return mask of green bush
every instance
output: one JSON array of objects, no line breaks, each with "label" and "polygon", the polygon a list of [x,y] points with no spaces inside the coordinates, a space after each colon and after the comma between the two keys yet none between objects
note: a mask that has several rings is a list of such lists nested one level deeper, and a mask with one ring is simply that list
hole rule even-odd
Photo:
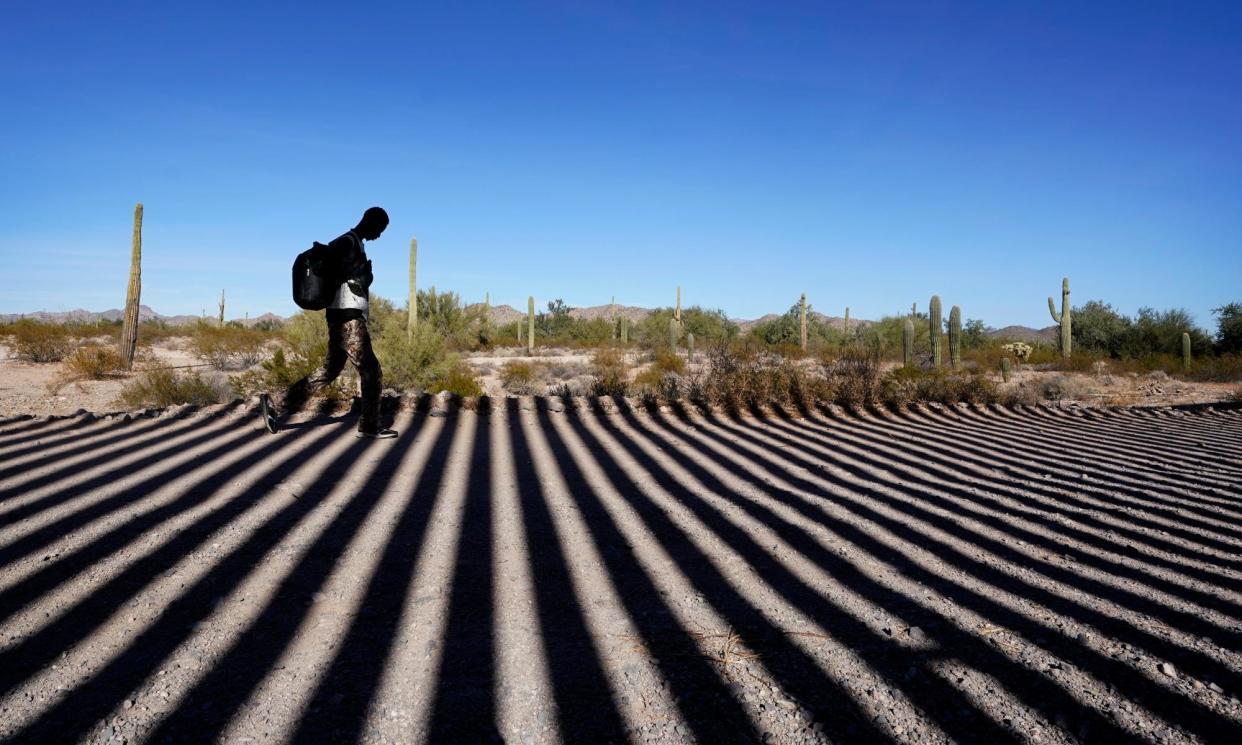
[{"label": "green bush", "polygon": [[220,391],[196,372],[178,374],[171,370],[163,369],[155,369],[142,373],[125,386],[120,395],[120,402],[130,408],[161,407],[184,404],[204,405],[218,403],[222,398]]},{"label": "green bush", "polygon": [[1242,354],[1242,303],[1234,302],[1212,310],[1217,317],[1218,326],[1215,338],[1216,349],[1219,354]]},{"label": "green bush", "polygon": [[592,393],[597,396],[624,396],[628,391],[628,367],[625,361],[624,354],[619,350],[612,348],[605,348],[596,351],[593,356],[591,366],[591,372],[594,377]]},{"label": "green bush", "polygon": [[237,367],[249,368],[265,357],[269,335],[259,330],[237,326],[220,326],[201,322],[194,328],[191,344],[194,354],[199,358],[211,364],[215,369],[224,370]]},{"label": "green bush", "polygon": [[47,363],[61,361],[73,348],[73,339],[65,327],[58,324],[45,323],[31,319],[20,319],[9,327],[13,353],[20,360],[35,363]]},{"label": "green bush", "polygon": [[507,391],[515,395],[533,395],[538,393],[541,387],[536,364],[521,360],[509,360],[502,366],[499,375],[502,384]]}]

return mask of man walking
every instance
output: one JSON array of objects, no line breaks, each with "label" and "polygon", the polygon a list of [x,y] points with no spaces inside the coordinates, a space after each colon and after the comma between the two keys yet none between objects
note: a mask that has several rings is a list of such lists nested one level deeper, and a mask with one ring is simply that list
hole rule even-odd
[{"label": "man walking", "polygon": [[371,345],[367,325],[370,285],[372,281],[372,265],[365,252],[364,242],[376,240],[389,224],[388,214],[381,208],[373,207],[366,211],[357,226],[331,242],[332,255],[338,259],[337,271],[333,274],[341,283],[326,311],[329,340],[327,358],[313,373],[291,385],[281,398],[279,412],[267,394],[261,394],[260,403],[265,425],[269,432],[276,433],[282,418],[301,409],[307,399],[332,383],[342,371],[347,360],[353,364],[360,376],[362,400],[357,436],[362,438],[387,439],[397,437],[396,431],[379,427],[380,401],[382,386],[382,371]]}]

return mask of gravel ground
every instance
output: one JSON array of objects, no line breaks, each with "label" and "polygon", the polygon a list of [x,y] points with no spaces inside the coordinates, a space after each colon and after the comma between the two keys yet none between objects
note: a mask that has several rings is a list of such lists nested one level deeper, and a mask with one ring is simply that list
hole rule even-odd
[{"label": "gravel ground", "polygon": [[248,405],[171,410],[157,416],[0,419],[0,739],[6,742],[659,743],[1238,742],[1242,711],[1242,408],[1223,406],[1191,410],[920,407],[899,413],[826,411],[739,417],[667,408],[649,413],[609,402],[582,408],[544,400],[506,399],[485,410],[396,411],[397,440],[370,442],[354,439],[352,417],[324,412],[266,436]]}]

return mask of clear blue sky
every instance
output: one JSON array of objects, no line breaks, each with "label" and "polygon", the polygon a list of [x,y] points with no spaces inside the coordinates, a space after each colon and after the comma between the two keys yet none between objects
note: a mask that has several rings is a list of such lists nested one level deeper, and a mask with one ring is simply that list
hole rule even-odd
[{"label": "clear blue sky", "polygon": [[1045,299],[1070,275],[1074,302],[1103,298],[1129,314],[1143,305],[1186,308],[1213,329],[1209,308],[1242,298],[1242,2],[985,2],[968,3],[553,2],[348,5],[325,11],[316,3],[27,3],[6,5],[0,25],[0,249],[7,275],[0,312],[120,307],[125,294],[132,204],[146,203],[143,301],[164,314],[212,312],[221,287],[229,294],[229,315],[292,312],[288,269],[296,252],[350,228],[366,206],[382,204],[393,216],[389,231],[370,248],[382,296],[404,298],[408,239],[420,238],[420,282],[514,305],[560,297],[570,304],[671,304],[679,283],[686,300],[747,318],[787,308],[803,290],[820,311],[871,318],[925,304],[931,293],[992,325],[1049,325]]}]

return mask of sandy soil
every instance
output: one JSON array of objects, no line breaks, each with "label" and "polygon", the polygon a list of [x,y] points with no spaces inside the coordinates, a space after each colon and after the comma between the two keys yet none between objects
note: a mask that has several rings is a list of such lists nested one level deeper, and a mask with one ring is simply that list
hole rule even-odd
[{"label": "sandy soil", "polygon": [[[118,376],[103,380],[86,380],[64,383],[60,364],[35,364],[23,362],[10,356],[9,349],[0,343],[0,418],[28,414],[39,416],[72,414],[81,410],[96,412],[110,412],[125,408],[117,400],[130,375]],[[137,367],[162,365],[171,366],[200,365],[201,361],[184,349],[184,340],[172,339],[144,349]],[[210,368],[198,367],[199,372],[211,375]]]},{"label": "sandy soil", "polygon": [[897,415],[853,415],[835,410],[759,420],[675,411],[579,410],[556,402],[508,399],[491,411],[396,411],[397,440],[361,442],[349,416],[311,418],[270,437],[245,407],[171,411],[158,418],[14,420],[0,422],[0,739],[10,742],[505,742],[509,743],[858,742],[1234,742],[1242,718],[1242,409],[1223,407],[1195,411],[922,407]]}]

